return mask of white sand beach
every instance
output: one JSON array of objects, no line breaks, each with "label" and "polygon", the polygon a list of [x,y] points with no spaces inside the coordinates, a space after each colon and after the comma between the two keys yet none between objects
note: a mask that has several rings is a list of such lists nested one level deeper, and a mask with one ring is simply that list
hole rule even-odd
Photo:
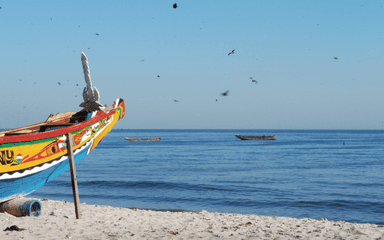
[{"label": "white sand beach", "polygon": [[[375,224],[362,224],[339,221],[329,221],[325,219],[318,220],[305,218],[301,219],[292,218],[221,213],[203,211],[199,212],[183,212],[161,211],[121,208],[106,206],[81,204],[81,219],[76,219],[73,203],[51,200],[40,200],[42,204],[42,214],[38,217],[16,217],[6,213],[0,213],[0,222],[1,226],[0,239],[94,239],[384,239],[384,226]],[[13,225],[25,229],[21,231],[3,231]]]}]

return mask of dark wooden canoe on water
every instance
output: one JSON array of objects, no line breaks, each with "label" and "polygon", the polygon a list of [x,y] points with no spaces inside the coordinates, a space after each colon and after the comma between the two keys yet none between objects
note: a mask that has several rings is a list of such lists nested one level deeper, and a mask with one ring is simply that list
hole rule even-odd
[{"label": "dark wooden canoe on water", "polygon": [[276,136],[254,136],[238,135],[234,135],[238,138],[242,140],[276,140]]},{"label": "dark wooden canoe on water", "polygon": [[160,138],[149,138],[151,139],[147,138],[130,138],[126,137],[125,139],[129,141],[159,141],[162,139]]}]

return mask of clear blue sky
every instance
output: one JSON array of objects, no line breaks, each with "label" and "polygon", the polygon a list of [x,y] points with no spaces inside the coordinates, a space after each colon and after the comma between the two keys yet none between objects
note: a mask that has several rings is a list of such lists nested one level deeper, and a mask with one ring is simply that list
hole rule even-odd
[{"label": "clear blue sky", "polygon": [[[68,111],[79,111],[85,84],[81,62],[81,51],[85,52],[89,60],[92,82],[100,92],[102,103],[111,105],[116,98],[123,98],[126,102],[126,117],[118,123],[117,128],[143,129],[384,129],[383,95],[384,83],[384,1],[327,0],[323,1],[160,1],[77,1],[0,1],[0,68],[1,128],[12,128],[45,121],[49,114]],[[219,94],[228,90],[229,94],[224,97]],[[171,6],[175,3],[179,4],[176,10]],[[227,56],[234,48],[236,53]],[[251,81],[250,77],[257,80],[257,84]]]}]

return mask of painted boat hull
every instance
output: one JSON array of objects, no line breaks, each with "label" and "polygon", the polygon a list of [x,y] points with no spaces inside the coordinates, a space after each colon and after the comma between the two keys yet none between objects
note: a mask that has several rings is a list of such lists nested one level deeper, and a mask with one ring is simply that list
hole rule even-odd
[{"label": "painted boat hull", "polygon": [[39,133],[27,134],[19,136],[6,136],[0,137],[0,203],[14,198],[18,196],[24,196],[31,193],[41,187],[46,183],[52,180],[70,168],[67,152],[65,133],[71,132],[72,138],[73,148],[75,163],[77,163],[91,152],[113,128],[117,121],[123,118],[125,114],[125,105],[123,99],[118,99],[114,104],[113,108],[108,114],[97,110],[93,114],[94,116],[88,120],[80,123],[50,131]]},{"label": "painted boat hull", "polygon": [[238,138],[242,140],[276,140],[276,136],[254,136],[238,135],[234,135]]}]

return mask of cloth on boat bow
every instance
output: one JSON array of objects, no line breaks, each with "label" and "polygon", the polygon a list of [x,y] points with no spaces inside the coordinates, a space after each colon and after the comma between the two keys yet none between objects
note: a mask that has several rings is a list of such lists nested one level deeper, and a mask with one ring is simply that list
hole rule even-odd
[{"label": "cloth on boat bow", "polygon": [[87,85],[88,86],[84,88],[83,92],[83,96],[84,102],[80,104],[80,108],[81,107],[85,108],[83,109],[89,111],[93,111],[100,110],[108,113],[112,108],[107,104],[104,105],[100,103],[100,96],[99,92],[95,86],[93,89],[91,80],[89,67],[88,62],[86,55],[82,51],[82,57],[81,57],[83,68],[85,79]]}]

